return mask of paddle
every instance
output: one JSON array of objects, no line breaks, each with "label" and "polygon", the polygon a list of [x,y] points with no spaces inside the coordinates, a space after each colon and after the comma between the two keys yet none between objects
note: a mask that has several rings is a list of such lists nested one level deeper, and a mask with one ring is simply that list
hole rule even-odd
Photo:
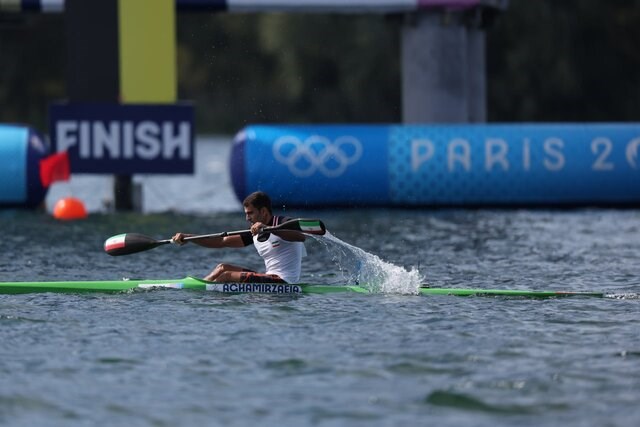
[{"label": "paddle", "polygon": [[[162,245],[172,243],[172,239],[157,240],[151,237],[137,233],[127,233],[111,237],[105,241],[104,246],[105,252],[112,256],[116,256],[127,255],[143,251],[149,250]],[[327,231],[322,221],[314,219],[303,219],[299,218],[288,221],[276,226],[264,228],[259,237],[260,242],[266,240],[269,232],[284,230],[300,231],[307,234],[324,235]],[[240,230],[238,231],[223,232],[214,234],[198,235],[183,238],[186,241],[197,240],[201,239],[230,236],[250,233],[250,230]]]}]

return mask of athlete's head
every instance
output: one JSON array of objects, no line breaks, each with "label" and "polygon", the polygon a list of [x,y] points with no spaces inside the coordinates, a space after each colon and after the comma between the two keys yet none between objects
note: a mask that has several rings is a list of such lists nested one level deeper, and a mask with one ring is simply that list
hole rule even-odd
[{"label": "athlete's head", "polygon": [[259,222],[265,222],[272,216],[272,206],[270,197],[265,192],[258,191],[249,195],[244,199],[243,204],[244,209],[247,220],[252,223]]}]

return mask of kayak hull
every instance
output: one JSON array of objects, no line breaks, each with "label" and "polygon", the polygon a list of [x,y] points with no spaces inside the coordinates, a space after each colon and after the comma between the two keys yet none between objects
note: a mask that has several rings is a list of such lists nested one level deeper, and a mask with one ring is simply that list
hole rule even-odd
[{"label": "kayak hull", "polygon": [[257,293],[280,294],[324,293],[347,292],[354,292],[367,293],[366,289],[355,286],[342,286],[270,283],[214,283],[193,277],[187,277],[182,279],[135,280],[131,279],[104,281],[67,281],[35,282],[0,282],[0,294],[15,294],[44,292],[65,293],[104,292],[121,292],[137,290],[166,289],[186,289],[204,291],[214,291],[226,293]]},{"label": "kayak hull", "polygon": [[[283,294],[321,294],[346,292],[357,293],[370,293],[364,286],[350,286],[307,284],[249,283],[214,283],[193,277],[186,277],[182,279],[136,280],[130,279],[103,281],[0,282],[0,294],[17,294],[50,292],[57,293],[114,292],[124,292],[137,290],[164,289],[185,289],[235,294],[240,293]],[[490,296],[522,297],[527,298],[579,297],[603,297],[604,293],[596,292],[574,292],[486,289],[437,288],[423,287],[418,290],[421,295]]]}]

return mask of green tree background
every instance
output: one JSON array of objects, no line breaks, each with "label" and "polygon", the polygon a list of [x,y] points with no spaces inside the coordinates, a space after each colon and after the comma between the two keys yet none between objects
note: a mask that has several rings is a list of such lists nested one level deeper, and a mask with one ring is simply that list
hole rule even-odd
[{"label": "green tree background", "polygon": [[[177,25],[179,98],[196,102],[196,129],[200,133],[233,133],[249,123],[392,123],[401,121],[400,45],[401,20],[392,16],[372,15],[228,14],[179,13]],[[487,65],[488,117],[491,122],[638,121],[640,117],[640,51],[636,45],[640,39],[640,0],[513,0],[487,31]],[[20,15],[2,14],[0,18],[0,122],[26,123],[46,132],[48,103],[65,98],[66,65],[64,15]]]}]

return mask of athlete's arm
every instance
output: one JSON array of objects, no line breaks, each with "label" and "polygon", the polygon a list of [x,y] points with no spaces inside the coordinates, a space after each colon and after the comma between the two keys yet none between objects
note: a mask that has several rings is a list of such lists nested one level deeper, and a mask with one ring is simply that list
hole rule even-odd
[{"label": "athlete's arm", "polygon": [[[217,237],[213,237],[194,240],[190,241],[200,246],[210,248],[238,247],[242,247],[246,246],[246,241],[242,235],[232,235],[234,236]],[[177,233],[171,238],[175,243],[181,246],[189,242],[184,240],[185,237],[195,236],[193,234],[181,233]]]}]

